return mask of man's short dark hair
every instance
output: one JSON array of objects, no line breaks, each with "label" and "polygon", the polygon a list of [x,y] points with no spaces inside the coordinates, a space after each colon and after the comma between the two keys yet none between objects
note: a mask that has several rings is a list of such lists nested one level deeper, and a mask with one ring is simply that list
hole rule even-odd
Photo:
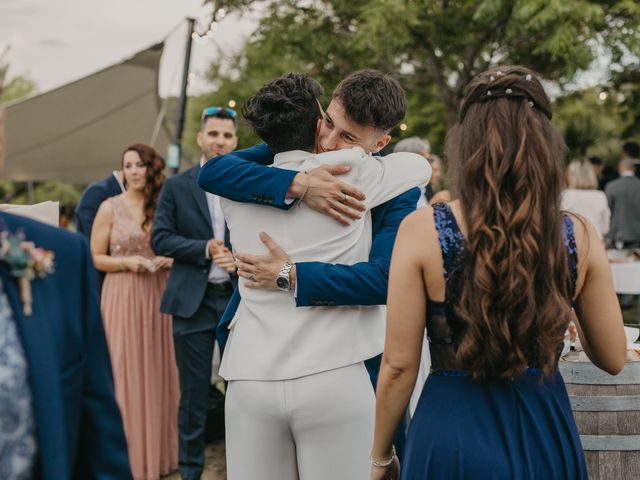
[{"label": "man's short dark hair", "polygon": [[407,109],[407,101],[405,91],[396,79],[389,75],[373,69],[367,69],[353,73],[341,81],[334,91],[332,97],[340,102],[349,118],[359,124],[366,126],[372,126],[386,132],[390,131],[405,117]]},{"label": "man's short dark hair", "polygon": [[317,122],[321,115],[320,107],[317,100],[323,93],[322,87],[313,79],[302,73],[288,73],[266,84],[247,100],[242,109],[243,115],[259,137],[276,153],[298,149],[311,152],[315,150]]},{"label": "man's short dark hair", "polygon": [[602,158],[597,156],[591,156],[593,157],[589,157],[589,162],[594,166],[600,166],[604,165],[604,162]]},{"label": "man's short dark hair", "polygon": [[236,119],[232,114],[228,112],[226,108],[222,108],[217,112],[215,114],[203,116],[200,123],[200,131],[203,131],[208,119],[213,118],[217,118],[225,120],[231,120],[236,126]]},{"label": "man's short dark hair", "polygon": [[640,145],[636,142],[630,141],[632,142],[627,142],[622,146],[623,151],[629,158],[634,159],[639,159],[640,157]]}]

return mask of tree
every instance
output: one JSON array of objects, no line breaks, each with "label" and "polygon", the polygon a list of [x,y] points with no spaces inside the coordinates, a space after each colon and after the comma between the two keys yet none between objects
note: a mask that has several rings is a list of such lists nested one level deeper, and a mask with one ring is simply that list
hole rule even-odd
[{"label": "tree", "polygon": [[[627,54],[640,52],[640,4],[632,0],[312,0],[305,1],[283,0],[264,2],[267,8],[258,28],[239,54],[221,59],[212,65],[209,75],[216,89],[216,96],[243,100],[265,81],[288,71],[304,71],[320,81],[328,89],[333,89],[340,79],[354,70],[367,67],[377,68],[397,74],[408,93],[410,106],[407,134],[427,136],[438,149],[442,144],[446,129],[455,122],[458,104],[470,79],[490,66],[501,64],[521,64],[532,68],[562,88],[593,63],[597,57],[608,58],[611,65],[619,65]],[[249,1],[210,2],[217,8],[224,4],[225,11],[246,9]]]},{"label": "tree", "polygon": [[0,55],[0,105],[22,98],[37,91],[36,83],[26,75],[20,75],[14,76],[11,80],[7,81],[9,67],[9,63],[7,59],[10,49],[7,45]]}]

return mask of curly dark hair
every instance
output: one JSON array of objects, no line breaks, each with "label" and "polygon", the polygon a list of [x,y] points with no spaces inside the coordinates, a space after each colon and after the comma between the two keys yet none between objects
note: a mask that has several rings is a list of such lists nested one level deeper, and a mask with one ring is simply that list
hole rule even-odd
[{"label": "curly dark hair", "polygon": [[147,167],[146,174],[146,183],[143,191],[144,197],[144,218],[141,226],[144,231],[150,232],[154,217],[159,195],[165,179],[163,171],[165,167],[165,161],[151,146],[141,143],[137,143],[127,147],[123,152],[123,161],[125,152],[133,151],[138,154],[143,164]]},{"label": "curly dark hair", "polygon": [[317,100],[323,95],[323,90],[319,83],[302,73],[288,73],[266,84],[247,100],[243,107],[242,112],[244,117],[256,133],[271,149],[275,153],[299,149],[312,152],[315,148],[317,123],[322,114]]},{"label": "curly dark hair", "polygon": [[537,366],[549,375],[556,370],[559,346],[571,317],[572,292],[569,260],[563,238],[563,221],[560,204],[566,148],[563,138],[551,123],[551,103],[535,73],[521,66],[495,68],[477,76],[469,84],[462,105],[459,121],[449,132],[446,145],[446,155],[455,173],[455,184],[460,200],[467,233],[465,258],[460,275],[464,283],[459,300],[453,308],[460,333],[456,356],[461,366],[475,378],[499,377],[514,378],[527,366]]},{"label": "curly dark hair", "polygon": [[387,133],[393,129],[405,117],[407,109],[407,101],[405,91],[397,80],[390,75],[373,69],[364,69],[351,74],[341,81],[332,94],[332,98],[339,101],[349,118],[361,125],[374,127]]}]

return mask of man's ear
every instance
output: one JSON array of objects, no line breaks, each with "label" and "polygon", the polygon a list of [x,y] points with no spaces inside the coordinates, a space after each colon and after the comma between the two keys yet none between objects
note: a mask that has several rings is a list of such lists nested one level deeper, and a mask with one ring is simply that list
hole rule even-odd
[{"label": "man's ear", "polygon": [[388,145],[391,139],[391,137],[389,134],[385,134],[377,140],[377,141],[374,145],[371,150],[372,153],[376,153],[383,149],[384,147]]},{"label": "man's ear", "polygon": [[202,133],[203,132],[199,131],[196,138],[197,144],[201,149],[202,147]]}]

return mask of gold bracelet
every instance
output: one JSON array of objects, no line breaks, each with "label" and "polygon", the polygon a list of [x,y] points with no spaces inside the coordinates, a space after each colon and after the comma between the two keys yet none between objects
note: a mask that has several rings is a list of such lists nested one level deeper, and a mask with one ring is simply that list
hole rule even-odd
[{"label": "gold bracelet", "polygon": [[308,179],[308,175],[306,171],[305,170],[305,175],[308,180],[308,182],[306,186],[305,190],[302,196],[299,198],[298,205],[302,205],[304,199],[310,187],[311,180],[309,179]]},{"label": "gold bracelet", "polygon": [[395,447],[396,446],[392,445],[392,454],[390,458],[386,460],[375,460],[371,455],[370,458],[371,464],[376,467],[385,468],[390,466],[394,461],[397,456]]}]

